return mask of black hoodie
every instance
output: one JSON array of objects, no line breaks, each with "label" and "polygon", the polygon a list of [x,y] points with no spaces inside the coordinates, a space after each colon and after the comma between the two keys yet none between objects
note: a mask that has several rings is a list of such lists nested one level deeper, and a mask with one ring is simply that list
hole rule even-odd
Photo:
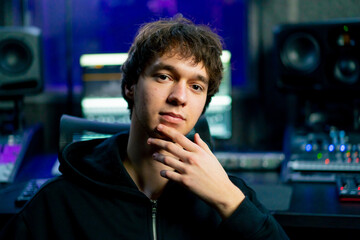
[{"label": "black hoodie", "polygon": [[256,198],[255,194],[241,179],[229,176],[231,180],[242,190],[246,197],[235,212],[227,219],[223,221],[216,211],[192,193],[179,185],[170,181],[158,201],[152,201],[140,192],[122,164],[123,154],[125,154],[128,137],[128,133],[116,135],[108,139],[100,139],[73,143],[67,147],[59,158],[62,175],[45,184],[35,196],[9,223],[0,235],[0,239],[32,239],[36,240],[49,239],[132,239],[136,240],[151,239],[167,239],[171,240],[184,239],[287,239],[286,235],[280,226]]}]

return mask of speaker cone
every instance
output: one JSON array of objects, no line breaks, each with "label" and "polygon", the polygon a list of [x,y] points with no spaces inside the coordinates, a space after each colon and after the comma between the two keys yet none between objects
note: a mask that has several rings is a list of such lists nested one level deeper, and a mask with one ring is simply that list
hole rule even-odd
[{"label": "speaker cone", "polygon": [[319,66],[320,62],[320,48],[317,41],[311,35],[304,33],[296,33],[287,38],[284,43],[284,46],[281,52],[281,60],[284,66],[292,70],[302,73],[307,73],[312,72]]},{"label": "speaker cone", "polygon": [[357,59],[349,57],[340,58],[335,64],[334,71],[334,75],[335,79],[343,83],[352,84],[356,83],[359,77],[360,71],[359,61]]},{"label": "speaker cone", "polygon": [[8,40],[0,43],[0,70],[5,73],[12,74],[22,73],[26,71],[30,67],[32,59],[31,53],[27,46],[19,41],[15,40]]}]

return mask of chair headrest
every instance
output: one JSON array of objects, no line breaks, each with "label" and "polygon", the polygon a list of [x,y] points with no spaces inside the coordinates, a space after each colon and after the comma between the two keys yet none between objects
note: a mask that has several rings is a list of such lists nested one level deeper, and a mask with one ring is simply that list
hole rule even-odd
[{"label": "chair headrest", "polygon": [[[68,115],[64,114],[60,120],[60,129],[59,150],[60,154],[66,146],[74,141],[74,137],[83,135],[87,133],[93,133],[111,135],[115,134],[122,131],[129,130],[131,125],[128,123],[112,123],[96,121]],[[194,135],[197,131],[203,140],[207,143],[211,150],[213,147],[213,143],[209,128],[209,126],[205,116],[203,114],[199,119],[194,128],[187,136],[189,139],[193,140]]]}]

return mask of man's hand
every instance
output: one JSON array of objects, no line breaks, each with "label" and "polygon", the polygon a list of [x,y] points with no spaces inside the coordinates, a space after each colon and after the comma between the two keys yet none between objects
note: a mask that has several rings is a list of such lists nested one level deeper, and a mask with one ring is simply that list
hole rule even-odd
[{"label": "man's hand", "polygon": [[245,197],[241,190],[232,183],[220,163],[211,151],[205,142],[200,138],[199,134],[195,134],[193,142],[187,138],[182,134],[173,128],[160,124],[157,128],[158,131],[168,137],[172,141],[154,138],[149,138],[148,143],[171,154],[172,156],[166,155],[156,152],[152,155],[154,159],[176,170],[174,171],[164,170],[159,174],[168,179],[180,183],[205,201],[216,208],[219,213],[224,219],[230,216],[242,202]]}]

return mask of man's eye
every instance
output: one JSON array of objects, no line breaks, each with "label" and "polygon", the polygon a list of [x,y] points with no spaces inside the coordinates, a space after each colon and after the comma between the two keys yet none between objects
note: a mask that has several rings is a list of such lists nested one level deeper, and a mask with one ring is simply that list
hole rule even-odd
[{"label": "man's eye", "polygon": [[194,84],[193,86],[192,84],[192,88],[197,91],[201,91],[204,89],[199,85]]},{"label": "man's eye", "polygon": [[161,80],[168,80],[169,78],[169,76],[161,74],[162,75],[158,75],[157,78]]}]

